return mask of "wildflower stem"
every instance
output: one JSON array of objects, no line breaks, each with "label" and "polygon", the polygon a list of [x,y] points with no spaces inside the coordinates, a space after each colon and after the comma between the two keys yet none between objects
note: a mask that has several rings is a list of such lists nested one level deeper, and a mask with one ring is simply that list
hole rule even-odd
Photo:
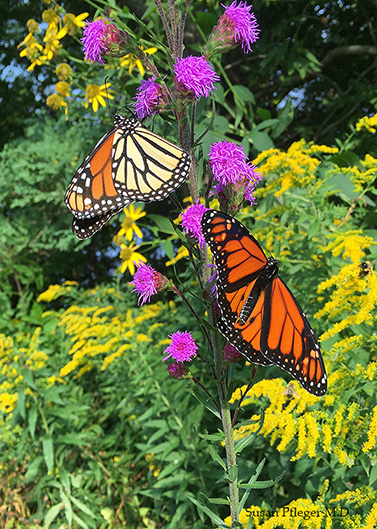
[{"label": "wildflower stem", "polygon": [[238,498],[239,494],[238,489],[238,471],[237,467],[232,425],[230,408],[227,396],[224,396],[220,403],[223,428],[225,436],[225,446],[227,462],[227,466],[229,485],[230,506],[231,522],[231,528],[235,527],[235,523],[239,521],[238,514],[238,505],[239,501]]},{"label": "wildflower stem", "polygon": [[232,428],[235,425],[239,410],[242,402],[246,396],[253,383],[254,378],[256,374],[258,367],[259,366],[254,366],[254,368],[251,373],[249,382],[238,403],[237,408],[235,411],[232,422]]},{"label": "wildflower stem", "polygon": [[172,52],[174,55],[174,50],[171,31],[161,3],[160,0],[154,0],[159,13],[162,21],[165,32],[167,37],[169,48]]},{"label": "wildflower stem", "polygon": [[218,404],[211,394],[210,393],[199,381],[196,377],[192,376],[190,376],[191,380],[196,384],[209,396],[211,400],[214,404],[219,413],[221,413],[221,411]]},{"label": "wildflower stem", "polygon": [[[238,521],[239,500],[238,481],[238,476],[232,424],[228,395],[226,384],[223,375],[223,370],[224,360],[223,360],[221,339],[219,333],[211,332],[215,377],[219,398],[221,418],[225,437],[225,445],[229,486],[230,509],[232,529]],[[200,249],[202,264],[203,262],[203,279],[204,283],[207,287],[208,296],[210,296],[209,276],[210,278],[208,248],[206,247]],[[207,312],[210,325],[216,328],[216,316],[213,308]]]},{"label": "wildflower stem", "polygon": [[212,350],[212,342],[209,336],[207,331],[203,325],[199,317],[190,303],[184,295],[184,294],[179,291],[177,287],[173,284],[171,284],[170,287],[184,302],[187,306],[195,318],[198,322],[203,332],[206,337],[209,344]]}]

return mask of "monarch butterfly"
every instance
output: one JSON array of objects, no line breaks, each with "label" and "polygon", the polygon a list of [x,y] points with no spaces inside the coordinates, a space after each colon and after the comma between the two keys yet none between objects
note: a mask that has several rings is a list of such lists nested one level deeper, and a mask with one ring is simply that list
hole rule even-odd
[{"label": "monarch butterfly", "polygon": [[218,329],[236,349],[254,363],[262,365],[275,364],[290,373],[308,392],[318,396],[324,395],[327,387],[327,379],[324,364],[316,337],[306,317],[295,298],[278,274],[277,261],[271,257],[267,259],[259,243],[240,222],[221,212],[209,209],[203,215],[201,223],[204,237],[212,252],[218,275],[216,281],[217,300],[221,310],[221,318],[218,323]]},{"label": "monarch butterfly", "polygon": [[143,127],[139,121],[134,118],[128,118],[116,113],[113,127],[102,137],[77,170],[68,187],[65,197],[65,203],[74,216],[73,231],[79,238],[84,239],[90,237],[109,221],[113,215],[134,201],[154,201],[163,200],[183,183],[187,177],[190,166],[189,154],[172,143]]}]

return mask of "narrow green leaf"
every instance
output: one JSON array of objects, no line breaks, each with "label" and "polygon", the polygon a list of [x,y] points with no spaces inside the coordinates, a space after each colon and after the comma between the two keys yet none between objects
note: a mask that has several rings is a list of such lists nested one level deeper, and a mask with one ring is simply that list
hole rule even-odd
[{"label": "narrow green leaf", "polygon": [[44,518],[44,522],[43,529],[48,529],[57,516],[61,511],[64,507],[63,503],[61,501],[60,503],[55,505],[48,510]]},{"label": "narrow green leaf", "polygon": [[62,501],[64,505],[64,512],[68,522],[68,525],[71,526],[72,524],[72,520],[73,514],[72,505],[68,497],[64,492],[63,490],[60,490],[60,494]]},{"label": "narrow green leaf", "polygon": [[96,516],[86,505],[76,498],[70,495],[69,494],[69,498],[72,502],[74,504],[83,512],[88,515],[92,517],[92,518],[96,518]]},{"label": "narrow green leaf", "polygon": [[229,526],[225,524],[223,520],[216,515],[215,513],[195,499],[190,496],[188,496],[189,500],[193,503],[209,517],[220,529],[229,529]]},{"label": "narrow green leaf", "polygon": [[52,438],[51,436],[48,437],[42,440],[43,455],[47,468],[52,476],[53,470],[54,454],[54,450]]},{"label": "narrow green leaf", "polygon": [[38,414],[38,409],[36,405],[32,405],[30,409],[29,408],[28,419],[28,427],[30,434],[34,439],[35,437],[35,432]]},{"label": "narrow green leaf", "polygon": [[78,516],[74,512],[72,517],[75,522],[81,527],[84,529],[89,529],[89,526]]},{"label": "narrow green leaf", "polygon": [[227,469],[226,465],[220,456],[216,451],[213,446],[214,445],[209,444],[208,447],[209,452],[213,460],[216,462],[226,471]]},{"label": "narrow green leaf", "polygon": [[377,463],[375,463],[374,466],[373,466],[369,476],[369,486],[372,486],[375,482],[377,479]]},{"label": "narrow green leaf", "polygon": [[212,504],[229,505],[230,505],[230,501],[229,499],[219,498],[208,498],[207,496],[207,500]]}]

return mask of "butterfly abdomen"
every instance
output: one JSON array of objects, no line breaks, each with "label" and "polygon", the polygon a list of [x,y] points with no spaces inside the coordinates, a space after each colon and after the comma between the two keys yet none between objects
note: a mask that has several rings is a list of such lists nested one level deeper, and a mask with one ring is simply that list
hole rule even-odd
[{"label": "butterfly abdomen", "polygon": [[238,321],[240,325],[245,325],[248,319],[252,313],[254,309],[256,303],[261,293],[278,275],[278,268],[277,261],[271,257],[267,259],[267,263],[265,266],[260,272],[253,289],[247,298],[242,308],[239,316]]}]

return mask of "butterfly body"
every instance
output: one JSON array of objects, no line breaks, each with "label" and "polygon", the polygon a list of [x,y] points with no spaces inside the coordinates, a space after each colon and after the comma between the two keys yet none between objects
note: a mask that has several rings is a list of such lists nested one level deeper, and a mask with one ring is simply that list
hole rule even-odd
[{"label": "butterfly body", "polygon": [[266,257],[258,242],[240,222],[225,214],[212,209],[203,214],[202,225],[203,234],[210,247],[218,273],[216,284],[217,298],[221,311],[221,318],[218,323],[218,329],[237,350],[252,362],[262,365],[275,364],[287,371],[302,384],[307,391],[319,396],[326,392],[327,380],[319,345],[312,329],[306,317],[292,293],[278,274],[278,267],[275,259]]},{"label": "butterfly body", "polygon": [[189,154],[172,143],[143,127],[137,119],[125,117],[117,113],[114,117],[114,125],[97,143],[77,170],[66,192],[65,203],[74,216],[73,231],[79,238],[85,239],[93,235],[117,213],[134,201],[158,201],[166,198],[186,180],[190,167],[190,159]]}]

